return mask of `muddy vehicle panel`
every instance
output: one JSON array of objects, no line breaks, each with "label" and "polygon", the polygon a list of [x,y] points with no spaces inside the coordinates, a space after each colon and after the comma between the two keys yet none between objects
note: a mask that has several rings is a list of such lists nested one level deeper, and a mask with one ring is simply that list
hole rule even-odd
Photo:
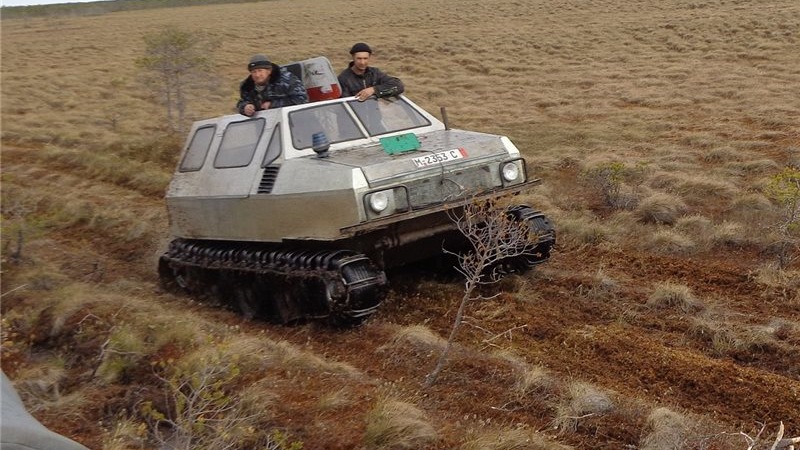
[{"label": "muddy vehicle panel", "polygon": [[[528,189],[540,181],[530,177],[517,148],[506,137],[462,130],[453,130],[404,96],[359,102],[350,97],[263,111],[251,118],[235,114],[195,123],[166,196],[172,234],[177,238],[159,263],[163,284],[186,289],[196,294],[211,293],[248,315],[269,317],[284,322],[305,318],[330,317],[344,321],[369,315],[380,304],[386,283],[383,269],[442,254],[443,244],[455,249],[465,244],[446,211],[459,207],[464,198],[491,198]],[[540,235],[540,246],[526,259],[528,267],[546,260],[556,235],[546,216],[526,206],[515,213]]]}]

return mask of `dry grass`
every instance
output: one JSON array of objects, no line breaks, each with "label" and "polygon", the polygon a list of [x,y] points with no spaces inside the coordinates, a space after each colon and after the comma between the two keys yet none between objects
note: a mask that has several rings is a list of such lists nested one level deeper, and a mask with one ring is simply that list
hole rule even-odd
[{"label": "dry grass", "polygon": [[350,393],[344,388],[335,391],[324,393],[320,398],[317,406],[320,411],[329,411],[350,406],[354,404],[356,400],[352,398]]},{"label": "dry grass", "polygon": [[[765,319],[762,323],[748,324],[740,323],[735,316],[717,311],[710,311],[698,317],[693,317],[690,323],[689,335],[698,341],[707,348],[709,352],[717,356],[734,356],[742,358],[752,358],[762,354],[772,354],[791,355],[795,354],[794,345],[800,341],[796,337],[800,327],[797,323],[780,318]],[[791,371],[795,370],[793,363],[785,364],[787,370]]]},{"label": "dry grass", "polygon": [[[323,54],[342,69],[353,41],[368,41],[376,51],[374,65],[404,80],[409,97],[433,113],[446,105],[452,126],[509,135],[544,185],[523,199],[555,220],[560,244],[550,264],[517,281],[514,308],[484,308],[479,319],[493,320],[530,314],[543,336],[518,335],[507,345],[528,368],[501,388],[480,385],[508,371],[501,365],[456,375],[482,394],[502,391],[493,406],[520,395],[532,402],[518,415],[543,430],[552,411],[565,440],[585,447],[668,446],[677,439],[679,418],[654,409],[648,430],[630,431],[643,421],[630,418],[614,426],[642,440],[626,441],[581,425],[614,408],[602,385],[556,383],[557,372],[602,378],[592,361],[576,360],[562,344],[564,322],[615,320],[599,303],[624,309],[649,294],[647,316],[676,316],[689,322],[688,338],[670,333],[665,339],[687,340],[716,356],[768,354],[772,350],[797,353],[796,311],[799,303],[797,266],[782,271],[749,261],[758,299],[741,315],[741,285],[731,286],[732,300],[711,312],[705,302],[660,276],[628,280],[626,254],[653,253],[654,261],[676,264],[713,256],[727,262],[769,250],[778,211],[760,192],[771,175],[800,161],[800,96],[787,94],[800,84],[800,53],[796,52],[800,11],[795,0],[634,3],[620,0],[541,2],[457,0],[444,9],[438,0],[403,2],[276,0],[266,2],[134,11],[83,17],[3,19],[0,112],[2,118],[3,368],[30,380],[41,397],[40,411],[74,417],[78,406],[97,391],[57,392],[76,354],[99,364],[97,378],[114,388],[133,388],[119,383],[141,363],[181,357],[210,342],[229,347],[227,357],[240,359],[252,397],[280,410],[282,418],[266,414],[259,426],[297,427],[302,419],[307,440],[329,447],[434,448],[540,448],[536,436],[516,429],[491,430],[462,438],[482,404],[455,389],[413,402],[380,401],[367,416],[377,438],[360,437],[364,398],[375,398],[374,383],[413,392],[419,371],[443,347],[441,299],[459,287],[425,286],[431,297],[384,319],[398,332],[387,342],[338,344],[353,337],[258,326],[264,334],[232,325],[236,319],[154,291],[154,256],[168,236],[162,196],[183,138],[165,130],[163,112],[146,94],[133,63],[143,50],[142,37],[171,24],[209,33],[224,41],[215,58],[223,86],[192,98],[189,114],[197,119],[231,113],[246,60],[252,53],[265,53],[279,63]],[[622,162],[631,171],[613,205],[603,204],[599,185],[582,182],[581,173],[609,162]],[[144,447],[133,424],[105,416],[107,448]],[[351,15],[344,10],[386,19],[354,31]],[[751,418],[720,407],[721,419],[738,424]],[[337,416],[335,437],[325,425],[326,413]],[[630,394],[637,389],[630,379],[615,378]],[[43,70],[42,61],[58,61],[57,70]],[[83,340],[90,328],[104,339]],[[698,438],[686,448],[701,448],[708,442]],[[544,317],[554,303],[560,313]],[[21,258],[11,257],[21,243]],[[585,348],[580,358],[596,356]]]},{"label": "dry grass", "polygon": [[379,348],[379,350],[387,351],[403,349],[412,349],[418,352],[426,354],[436,351],[441,351],[446,344],[446,340],[437,334],[429,328],[422,325],[410,325],[412,326],[403,327],[397,330],[391,340]]},{"label": "dry grass", "polygon": [[[330,361],[312,352],[301,349],[290,343],[285,341],[280,341],[269,346],[269,349],[277,359],[276,363],[281,367],[287,369],[314,372],[322,372],[343,375],[349,377],[358,378],[361,374],[359,370],[346,363],[335,361]],[[256,346],[264,346],[265,342],[258,342]]]},{"label": "dry grass", "polygon": [[726,221],[716,226],[713,233],[711,240],[712,245],[716,248],[740,248],[758,241],[759,237],[755,236],[742,224]]},{"label": "dry grass", "polygon": [[515,394],[519,397],[521,403],[525,403],[527,397],[532,396],[537,400],[546,400],[557,394],[560,385],[555,375],[545,368],[538,366],[524,368],[519,374],[518,379],[514,389]]},{"label": "dry grass", "polygon": [[567,433],[575,432],[580,422],[587,419],[610,412],[615,408],[614,402],[608,394],[598,387],[582,381],[575,381],[568,385],[559,401],[556,411],[556,415],[552,423],[554,428]]},{"label": "dry grass", "polygon": [[681,198],[662,193],[656,193],[642,200],[637,206],[634,212],[637,218],[644,223],[662,224],[673,225],[686,212],[687,207]]},{"label": "dry grass", "polygon": [[695,215],[684,216],[680,217],[674,224],[674,229],[681,234],[692,237],[693,242],[697,245],[699,249],[703,249],[709,246],[712,239],[713,239],[714,225],[711,219],[703,215],[693,214]]},{"label": "dry grass", "polygon": [[364,436],[364,444],[367,449],[412,449],[423,448],[437,439],[437,433],[427,416],[424,412],[412,404],[399,400],[387,398],[383,398],[376,401],[371,410],[367,413],[366,420],[367,424]]},{"label": "dry grass", "polygon": [[143,448],[146,442],[146,435],[145,430],[141,427],[139,422],[131,419],[124,419],[116,422],[112,429],[105,431],[102,441],[103,450],[129,450]]},{"label": "dry grass", "polygon": [[800,285],[800,271],[785,270],[781,270],[772,265],[765,265],[756,269],[755,279],[764,286],[790,289],[797,289]]},{"label": "dry grass", "polygon": [[478,433],[475,436],[467,437],[465,442],[458,448],[461,450],[568,450],[573,448],[573,447],[556,442],[539,433],[522,428],[514,429],[492,430]]},{"label": "dry grass", "polygon": [[661,407],[653,410],[647,418],[647,433],[642,439],[640,448],[643,450],[678,450],[684,447],[686,437],[688,429],[688,418],[667,408]]},{"label": "dry grass", "polygon": [[696,251],[698,247],[697,243],[689,236],[677,230],[664,228],[660,228],[647,235],[644,235],[643,240],[640,244],[641,247],[655,253],[670,255],[686,256],[690,255]]},{"label": "dry grass", "polygon": [[676,310],[684,313],[694,313],[706,309],[703,300],[694,295],[688,286],[680,284],[668,282],[663,283],[657,283],[653,291],[648,298],[646,304],[649,308],[660,309]]},{"label": "dry grass", "polygon": [[559,234],[559,245],[563,246],[567,249],[580,246],[586,244],[595,244],[604,240],[608,237],[609,233],[607,226],[594,219],[583,214],[579,215],[569,215],[562,217],[558,220]]},{"label": "dry grass", "polygon": [[602,268],[598,268],[596,272],[592,274],[587,286],[581,286],[580,291],[589,298],[598,299],[611,299],[620,289],[619,282],[612,277]]}]

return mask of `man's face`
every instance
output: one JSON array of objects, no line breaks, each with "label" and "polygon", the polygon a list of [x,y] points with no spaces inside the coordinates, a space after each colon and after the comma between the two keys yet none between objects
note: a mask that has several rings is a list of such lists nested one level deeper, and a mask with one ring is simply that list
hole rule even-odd
[{"label": "man's face", "polygon": [[362,73],[366,70],[368,66],[368,62],[371,56],[369,52],[358,52],[353,54],[353,61],[354,63],[353,68],[356,73]]},{"label": "man's face", "polygon": [[272,70],[269,68],[256,68],[252,70],[251,69],[250,74],[255,84],[260,85],[265,85],[270,75]]}]

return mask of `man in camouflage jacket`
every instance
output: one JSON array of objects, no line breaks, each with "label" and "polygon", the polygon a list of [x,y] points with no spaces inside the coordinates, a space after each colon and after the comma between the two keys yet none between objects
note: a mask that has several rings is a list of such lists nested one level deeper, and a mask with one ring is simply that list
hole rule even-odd
[{"label": "man in camouflage jacket", "polygon": [[240,84],[240,98],[237,104],[237,109],[241,115],[251,116],[257,111],[304,103],[308,103],[308,95],[302,82],[297,76],[269,61],[266,56],[258,54],[252,57],[248,65],[250,75]]},{"label": "man in camouflage jacket", "polygon": [[351,49],[352,60],[347,68],[339,74],[338,79],[342,89],[342,97],[355,96],[359,101],[363,101],[374,95],[379,98],[400,95],[404,90],[404,85],[398,78],[390,76],[375,67],[370,67],[369,62],[372,52],[371,48],[365,43],[357,43]]}]

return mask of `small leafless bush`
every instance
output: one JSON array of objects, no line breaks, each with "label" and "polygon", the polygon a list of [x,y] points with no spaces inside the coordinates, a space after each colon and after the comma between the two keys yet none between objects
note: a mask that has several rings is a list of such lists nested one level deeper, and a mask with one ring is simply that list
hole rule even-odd
[{"label": "small leafless bush", "polygon": [[468,304],[486,299],[480,291],[482,287],[495,283],[501,279],[504,273],[500,269],[510,260],[531,256],[539,243],[539,237],[524,220],[517,220],[509,213],[508,209],[500,206],[501,198],[481,202],[467,197],[460,209],[448,213],[461,234],[466,238],[471,247],[466,253],[454,254],[458,261],[457,269],[464,277],[464,291],[449,336],[433,370],[426,378],[425,383],[426,388],[432,386],[445,366],[448,355],[454,343],[456,335],[462,324]]},{"label": "small leafless bush", "polygon": [[788,146],[786,151],[788,162],[787,166],[791,167],[800,168],[800,147],[794,146]]},{"label": "small leafless bush", "polygon": [[388,449],[414,449],[423,448],[427,445],[435,442],[438,436],[430,421],[424,412],[412,404],[399,400],[383,398],[378,400],[367,414],[366,419],[367,424],[364,436],[364,444],[366,448],[371,450]]},{"label": "small leafless bush", "polygon": [[778,426],[774,439],[768,436],[763,435],[767,428],[767,424],[762,424],[754,436],[741,432],[737,433],[746,440],[747,446],[747,450],[794,450],[796,444],[800,444],[800,436],[792,438],[784,438],[785,429],[782,420]]}]

